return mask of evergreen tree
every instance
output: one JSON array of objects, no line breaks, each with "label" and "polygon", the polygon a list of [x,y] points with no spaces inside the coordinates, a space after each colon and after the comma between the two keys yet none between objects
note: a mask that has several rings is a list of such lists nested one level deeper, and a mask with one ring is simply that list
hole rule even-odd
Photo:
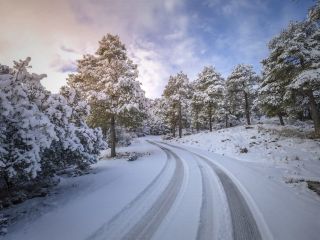
[{"label": "evergreen tree", "polygon": [[206,119],[209,124],[209,130],[212,131],[212,124],[215,116],[216,118],[219,110],[222,106],[223,102],[224,80],[219,73],[217,73],[215,69],[211,66],[204,68],[195,81],[193,85],[194,91],[192,100],[193,112],[195,116],[199,119],[199,114],[200,116],[202,112],[203,117]]},{"label": "evergreen tree", "polygon": [[26,73],[21,80],[26,88],[29,101],[35,104],[41,112],[47,116],[50,122],[54,127],[54,132],[57,138],[53,140],[49,148],[44,149],[41,153],[41,167],[42,165],[41,177],[46,178],[63,169],[71,167],[76,167],[84,170],[92,163],[96,161],[98,154],[102,150],[105,143],[101,138],[101,134],[99,129],[90,129],[86,123],[86,119],[90,111],[88,104],[84,101],[81,101],[78,94],[72,89],[65,87],[61,92],[65,95],[51,93],[44,88],[40,81],[46,74],[39,75]]},{"label": "evergreen tree", "polygon": [[110,129],[111,155],[113,158],[116,154],[116,124],[125,124],[130,123],[129,119],[137,116],[141,117],[140,112],[143,111],[145,97],[144,92],[141,88],[140,83],[136,79],[138,75],[137,67],[127,56],[126,48],[120,41],[119,37],[114,35],[108,34],[99,42],[99,47],[95,55],[85,55],[84,58],[78,61],[78,74],[69,76],[68,84],[82,94],[85,99],[89,101],[93,117],[90,118],[90,123],[94,126],[100,126],[106,134],[109,127]]},{"label": "evergreen tree", "polygon": [[227,79],[226,84],[227,89],[230,100],[233,104],[234,112],[236,107],[237,109],[239,103],[242,109],[246,118],[247,124],[250,125],[251,123],[250,118],[252,103],[256,94],[256,86],[258,78],[254,71],[252,66],[250,65],[238,64],[234,69],[230,75]]},{"label": "evergreen tree", "polygon": [[0,79],[0,123],[0,137],[1,144],[0,153],[1,160],[0,163],[0,172],[2,177],[6,180],[8,187],[11,187],[14,183],[28,180],[36,178],[41,169],[41,153],[46,149],[50,147],[51,143],[56,137],[53,125],[45,114],[41,112],[36,104],[30,101],[28,94],[28,89],[27,84],[28,80],[33,81],[39,81],[43,76],[28,73],[27,70],[31,59],[27,58],[25,61],[19,61],[14,63],[14,69],[10,69],[6,67],[1,66]]},{"label": "evergreen tree", "polygon": [[310,8],[308,14],[308,19],[306,20],[310,21],[315,22],[320,20],[320,0],[317,0],[317,2],[314,6]]},{"label": "evergreen tree", "polygon": [[147,117],[144,122],[145,132],[146,132],[152,135],[161,135],[166,133],[170,131],[168,126],[165,123],[164,112],[162,107],[162,103],[163,99],[158,98],[154,100],[148,98],[147,110],[148,108]]},{"label": "evergreen tree", "polygon": [[170,98],[162,96],[160,103],[160,107],[161,111],[160,113],[163,119],[164,124],[168,127],[173,137],[176,137],[176,131],[178,123],[178,115],[176,107],[177,105],[176,103],[172,102]]},{"label": "evergreen tree", "polygon": [[90,114],[90,107],[86,101],[82,100],[80,95],[75,89],[65,86],[61,88],[60,93],[66,100],[67,104],[71,107],[72,111],[69,119],[69,123],[75,130],[75,134],[79,141],[81,151],[76,154],[73,159],[68,158],[70,163],[82,168],[84,168],[90,164],[97,161],[100,151],[106,149],[107,145],[103,138],[102,132],[100,128],[95,128],[93,129],[88,126],[86,122],[87,119]]},{"label": "evergreen tree", "polygon": [[198,133],[200,129],[205,127],[205,122],[204,109],[203,109],[205,104],[204,101],[204,97],[202,92],[197,91],[195,87],[193,89],[193,93],[191,101],[191,111],[192,121],[192,125],[196,130]]},{"label": "evergreen tree", "polygon": [[277,76],[274,76],[270,71],[269,63],[267,61],[263,61],[264,70],[263,71],[263,80],[258,90],[258,97],[255,103],[256,106],[262,109],[265,114],[270,117],[274,116],[278,116],[281,125],[285,125],[284,124],[283,116],[287,113],[286,101],[284,100],[286,79],[288,79],[287,76],[283,76],[283,81],[277,81]]},{"label": "evergreen tree", "polygon": [[[298,99],[305,99],[308,103],[312,118],[314,122],[315,134],[320,136],[320,113],[319,108],[320,70],[320,39],[319,16],[319,1],[316,6],[312,8],[309,14],[309,18],[305,21],[292,23],[276,37],[272,39],[269,45],[270,55],[263,61],[268,67],[268,71],[265,77],[263,85],[266,90],[272,92],[275,87],[279,89],[280,94],[285,102],[285,106],[292,107],[296,107],[298,102],[303,102]],[[279,99],[279,94],[273,94],[273,98],[278,97]]]},{"label": "evergreen tree", "polygon": [[0,65],[0,177],[5,179],[9,188],[14,185],[18,186],[26,181],[47,179],[59,170],[69,167],[78,167],[83,169],[96,159],[100,150],[105,147],[105,143],[102,139],[101,131],[98,129],[92,129],[87,126],[85,121],[89,113],[88,105],[84,102],[76,98],[75,90],[65,88],[62,92],[66,97],[59,94],[52,94],[43,87],[40,80],[47,75],[30,74],[27,70],[31,59],[27,58],[26,60],[14,62],[14,69]]},{"label": "evergreen tree", "polygon": [[233,94],[229,94],[231,93],[225,88],[223,92],[223,99],[219,108],[216,115],[217,115],[217,119],[224,122],[225,127],[227,128],[233,125],[233,124],[237,118],[236,117],[234,114],[235,114],[235,110],[233,109],[235,105],[232,98]]},{"label": "evergreen tree", "polygon": [[178,125],[179,135],[180,139],[182,137],[183,119],[183,115],[186,114],[188,105],[188,100],[191,94],[190,89],[189,80],[187,76],[182,71],[175,76],[170,76],[168,83],[165,88],[163,94],[165,100],[165,104],[167,105],[165,109],[166,113],[166,118],[170,123],[173,134],[175,135],[176,126]]}]

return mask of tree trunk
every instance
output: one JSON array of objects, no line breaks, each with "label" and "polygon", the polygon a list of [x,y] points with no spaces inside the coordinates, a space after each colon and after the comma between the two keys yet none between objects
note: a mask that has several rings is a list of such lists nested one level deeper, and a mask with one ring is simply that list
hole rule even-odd
[{"label": "tree trunk", "polygon": [[248,126],[249,125],[251,125],[250,118],[249,104],[248,99],[248,95],[245,91],[244,93],[245,103],[245,113]]},{"label": "tree trunk", "polygon": [[179,138],[182,138],[182,115],[181,102],[179,105]]},{"label": "tree trunk", "polygon": [[10,197],[11,195],[11,189],[12,185],[9,179],[9,178],[5,172],[3,178],[4,179],[6,186],[7,193]]},{"label": "tree trunk", "polygon": [[174,123],[172,127],[172,134],[175,139],[176,136],[176,123]]},{"label": "tree trunk", "polygon": [[228,114],[226,114],[225,117],[225,126],[227,129],[229,124],[228,123],[229,118],[228,120]]},{"label": "tree trunk", "polygon": [[106,139],[107,139],[108,132],[108,128],[106,127],[104,127],[103,130],[103,134]]},{"label": "tree trunk", "polygon": [[209,129],[211,133],[212,131],[212,106],[209,106]]},{"label": "tree trunk", "polygon": [[199,123],[199,115],[197,111],[196,114],[196,130],[198,134],[200,128]]},{"label": "tree trunk", "polygon": [[284,126],[285,125],[284,122],[283,117],[281,113],[276,114],[278,115],[279,119],[281,125]]},{"label": "tree trunk", "polygon": [[110,132],[111,148],[111,157],[115,157],[116,155],[116,139],[115,122],[115,118],[114,114],[112,114],[111,119],[110,126],[111,124],[110,128]]},{"label": "tree trunk", "polygon": [[310,109],[312,118],[314,123],[315,133],[316,136],[320,136],[320,113],[312,91],[308,91],[307,94],[309,98]]}]

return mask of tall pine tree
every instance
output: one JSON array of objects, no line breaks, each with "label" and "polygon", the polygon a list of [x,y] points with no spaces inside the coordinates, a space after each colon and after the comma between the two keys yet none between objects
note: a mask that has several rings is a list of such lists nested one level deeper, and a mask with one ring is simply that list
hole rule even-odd
[{"label": "tall pine tree", "polygon": [[211,66],[204,68],[197,78],[193,84],[194,92],[192,101],[194,115],[199,117],[201,113],[207,121],[209,126],[209,130],[212,131],[212,126],[214,118],[218,114],[218,110],[222,107],[223,101],[224,84],[224,80],[218,72]]},{"label": "tall pine tree", "polygon": [[96,117],[90,119],[93,126],[99,126],[104,129],[105,134],[109,128],[110,130],[111,155],[113,158],[116,154],[116,124],[125,123],[124,118],[127,119],[139,115],[143,110],[145,97],[144,92],[141,88],[141,84],[136,79],[138,76],[137,66],[128,58],[126,49],[117,35],[106,34],[99,43],[99,47],[94,55],[85,55],[82,59],[78,61],[78,73],[69,77],[68,82],[69,86],[75,88],[84,98],[88,100],[91,106],[92,115]]},{"label": "tall pine tree", "polygon": [[254,71],[252,66],[250,65],[238,64],[233,70],[229,77],[227,78],[226,85],[229,97],[232,98],[234,103],[239,103],[243,110],[246,120],[247,124],[250,125],[251,123],[251,109],[253,100],[256,94],[256,90],[255,86],[257,83],[258,78]]},{"label": "tall pine tree", "polygon": [[264,66],[268,66],[263,83],[264,90],[274,93],[268,102],[270,106],[276,99],[278,111],[281,111],[282,104],[287,107],[297,108],[296,106],[304,102],[307,102],[314,122],[315,134],[320,137],[320,109],[319,105],[320,73],[320,45],[319,2],[310,10],[308,19],[304,21],[292,23],[277,36],[272,39],[269,45],[270,54],[267,58],[263,60]]},{"label": "tall pine tree", "polygon": [[181,72],[174,76],[170,76],[168,83],[165,87],[163,94],[166,101],[167,106],[166,110],[167,114],[167,119],[170,119],[173,132],[175,136],[176,125],[178,125],[179,135],[180,139],[182,137],[183,119],[183,115],[186,115],[188,104],[188,100],[191,94],[189,80],[186,74]]}]

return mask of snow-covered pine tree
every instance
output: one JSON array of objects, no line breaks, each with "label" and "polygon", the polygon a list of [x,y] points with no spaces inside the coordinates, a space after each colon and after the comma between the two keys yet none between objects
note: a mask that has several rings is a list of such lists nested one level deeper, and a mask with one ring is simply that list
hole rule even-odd
[{"label": "snow-covered pine tree", "polygon": [[218,111],[222,106],[223,102],[224,80],[221,76],[212,66],[204,67],[204,68],[197,78],[193,84],[194,94],[192,99],[193,111],[198,117],[201,113],[207,121],[209,126],[209,130],[212,131],[212,125],[215,115],[217,118]]},{"label": "snow-covered pine tree", "polygon": [[25,59],[27,60],[14,62],[14,69],[0,65],[0,83],[1,87],[0,98],[0,170],[1,176],[10,184],[17,184],[22,181],[41,178],[44,179],[53,175],[57,171],[72,166],[83,167],[95,160],[99,152],[104,145],[100,129],[92,129],[87,126],[85,122],[89,109],[86,103],[76,98],[72,91],[65,91],[66,98],[60,94],[52,94],[43,87],[40,80],[47,75],[43,75],[32,74],[27,71],[31,58]]},{"label": "snow-covered pine tree", "polygon": [[320,0],[317,0],[316,4],[312,7],[309,9],[308,16],[308,21],[319,21],[320,19]]},{"label": "snow-covered pine tree", "polygon": [[45,74],[39,75],[26,72],[21,80],[21,81],[26,88],[29,101],[36,105],[40,111],[46,115],[54,127],[54,133],[56,134],[57,138],[52,141],[50,148],[44,149],[41,153],[41,163],[42,171],[39,177],[46,178],[51,176],[58,171],[70,167],[77,167],[83,169],[89,166],[89,164],[95,161],[100,150],[101,150],[100,143],[96,144],[94,143],[101,141],[101,135],[98,129],[92,129],[87,126],[85,119],[89,113],[89,108],[87,104],[79,99],[76,99],[75,92],[69,91],[64,91],[66,98],[60,94],[53,94],[45,89],[41,83],[41,79],[46,76]]},{"label": "snow-covered pine tree", "polygon": [[196,129],[197,132],[199,132],[200,128],[204,128],[205,126],[205,121],[203,112],[204,104],[204,98],[203,93],[196,90],[194,85],[193,89],[193,93],[191,101],[191,111],[192,123],[192,127]]},{"label": "snow-covered pine tree", "polygon": [[288,80],[288,75],[282,77],[282,81],[277,80],[280,76],[272,73],[270,65],[271,65],[269,61],[266,60],[262,61],[263,67],[262,82],[258,90],[258,96],[254,104],[256,107],[261,109],[266,115],[270,117],[274,116],[278,116],[281,125],[285,125],[284,124],[283,116],[287,114],[286,102],[284,99],[286,84]]},{"label": "snow-covered pine tree", "polygon": [[77,137],[74,124],[70,122],[72,112],[72,108],[68,104],[65,98],[59,94],[53,94],[49,95],[43,105],[44,111],[54,125],[54,129],[56,133],[58,138],[53,142],[50,148],[45,150],[43,154],[43,177],[50,176],[63,169],[67,168],[71,166],[70,162],[72,162],[74,158],[79,158],[76,153],[83,151],[83,149],[80,143],[80,139]]},{"label": "snow-covered pine tree", "polygon": [[173,137],[176,137],[176,132],[178,120],[178,115],[175,107],[177,106],[170,100],[170,99],[163,96],[162,97],[160,100],[160,114],[162,117],[164,123],[170,131]]},{"label": "snow-covered pine tree", "polygon": [[119,124],[120,119],[134,117],[140,114],[143,110],[145,97],[144,92],[141,88],[141,84],[136,79],[138,75],[137,67],[127,56],[126,48],[117,35],[106,34],[99,43],[99,47],[95,55],[85,55],[82,59],[78,61],[78,73],[69,77],[68,81],[68,85],[77,90],[89,103],[91,107],[92,115],[90,123],[94,126],[100,126],[106,134],[108,128],[110,128],[111,156],[114,157],[116,154],[116,124]]},{"label": "snow-covered pine tree", "polygon": [[70,106],[72,110],[69,119],[69,123],[70,127],[74,132],[77,138],[81,147],[77,147],[78,151],[75,155],[73,152],[74,157],[68,160],[69,164],[74,165],[82,169],[83,169],[90,165],[91,163],[96,162],[100,151],[106,149],[107,145],[103,138],[101,128],[91,128],[87,125],[86,120],[90,114],[90,107],[87,102],[82,99],[80,95],[75,89],[65,86],[61,88],[60,93],[66,100],[68,106]]},{"label": "snow-covered pine tree", "polygon": [[35,74],[32,75],[27,72],[31,58],[27,58],[26,60],[14,62],[14,69],[10,69],[6,67],[1,66],[0,79],[0,109],[1,135],[0,133],[1,149],[0,170],[2,177],[6,180],[9,187],[18,182],[20,183],[35,178],[41,170],[41,153],[46,149],[50,147],[51,143],[56,137],[53,125],[45,114],[39,110],[38,106],[29,99],[27,81],[39,80],[43,77]]},{"label": "snow-covered pine tree", "polygon": [[179,135],[180,139],[182,137],[183,119],[183,115],[185,115],[187,110],[188,104],[188,100],[191,95],[189,80],[186,74],[181,72],[174,76],[170,76],[168,83],[165,87],[163,94],[165,104],[167,105],[165,109],[166,113],[166,118],[170,123],[174,135],[175,137],[175,133],[176,125],[178,125]]},{"label": "snow-covered pine tree", "polygon": [[[297,55],[294,51],[290,50],[288,51],[288,55],[295,58],[300,60],[301,62],[297,69],[299,69],[297,75],[293,78],[288,87],[288,90],[294,93],[299,93],[306,97],[308,101],[312,119],[314,123],[315,135],[319,137],[320,135],[320,23],[319,19],[312,15],[313,18],[308,19],[302,26],[301,30],[293,40],[295,40],[292,44],[292,48],[297,47],[300,49],[301,53]],[[315,8],[314,12],[318,12],[319,17],[319,6],[320,2],[317,3],[318,8]]]},{"label": "snow-covered pine tree", "polygon": [[270,55],[264,61],[270,65],[270,73],[268,74],[275,78],[276,84],[274,85],[281,86],[284,90],[284,98],[288,106],[293,106],[297,104],[297,98],[305,97],[307,99],[312,118],[314,122],[315,134],[320,137],[320,113],[319,108],[320,96],[319,92],[320,86],[320,26],[317,13],[319,10],[319,1],[316,6],[311,10],[312,14],[309,14],[309,18],[305,21],[292,23],[276,37],[272,39],[269,45]]},{"label": "snow-covered pine tree", "polygon": [[152,135],[161,135],[166,133],[170,131],[168,127],[165,123],[162,106],[162,99],[158,98],[153,100],[152,99],[148,99],[148,104],[147,108],[148,110],[147,117],[144,122],[145,133],[146,132]]},{"label": "snow-covered pine tree", "polygon": [[222,100],[216,113],[216,117],[219,121],[224,122],[225,127],[227,128],[231,126],[235,125],[237,119],[235,115],[235,110],[232,109],[235,107],[235,103],[233,102],[232,95],[234,94],[229,93],[227,89],[225,88],[224,87],[223,96],[223,100]]},{"label": "snow-covered pine tree", "polygon": [[258,78],[256,74],[253,70],[253,66],[249,65],[240,64],[235,67],[230,75],[227,79],[226,86],[230,100],[235,106],[239,107],[235,104],[239,104],[242,108],[248,125],[252,124],[250,118],[252,103],[256,94],[256,85]]}]

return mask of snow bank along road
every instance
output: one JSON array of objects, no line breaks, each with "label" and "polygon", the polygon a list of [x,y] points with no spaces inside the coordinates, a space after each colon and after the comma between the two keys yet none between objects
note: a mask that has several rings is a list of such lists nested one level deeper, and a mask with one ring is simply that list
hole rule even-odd
[{"label": "snow bank along road", "polygon": [[[148,140],[140,139],[125,151],[150,152],[151,156],[144,156],[133,162],[121,161],[102,161],[95,166],[97,173],[67,180],[72,182],[65,185],[76,184],[80,188],[70,192],[66,191],[57,198],[52,200],[55,207],[46,211],[42,215],[28,219],[12,228],[7,235],[0,239],[15,240],[21,239],[28,240],[78,240],[82,239],[91,240],[118,240],[122,239],[133,240],[142,239],[165,240],[252,239],[318,239],[320,226],[320,204],[304,197],[297,195],[286,186],[281,186],[264,175],[268,171],[258,166],[245,163],[195,148],[169,144],[151,138]],[[50,203],[50,199],[46,199],[46,203]]]}]

